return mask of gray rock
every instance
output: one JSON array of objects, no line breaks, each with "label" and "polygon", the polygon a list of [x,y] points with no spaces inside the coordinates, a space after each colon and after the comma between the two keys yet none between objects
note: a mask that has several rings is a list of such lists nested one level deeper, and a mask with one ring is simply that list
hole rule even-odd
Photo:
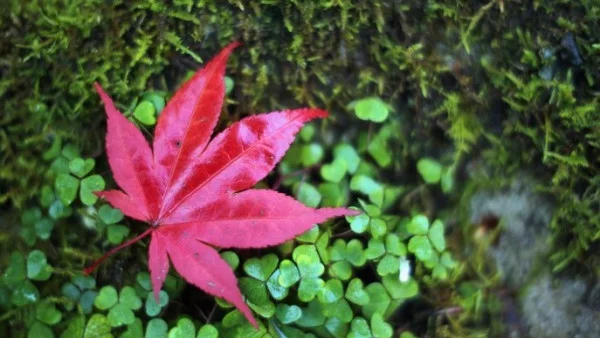
[{"label": "gray rock", "polygon": [[535,193],[525,183],[519,182],[501,191],[486,191],[475,194],[471,200],[471,224],[478,224],[483,217],[494,216],[500,218],[501,233],[496,244],[490,247],[488,252],[508,287],[518,290],[527,283],[535,266],[535,263],[548,254],[550,249],[548,239],[550,232],[548,226],[552,216],[553,207],[547,198]]},{"label": "gray rock", "polygon": [[584,304],[587,287],[587,283],[581,280],[565,278],[554,280],[549,272],[535,279],[525,291],[521,299],[522,312],[528,327],[529,337],[550,338],[595,338],[600,337],[600,313]]},{"label": "gray rock", "polygon": [[493,216],[500,219],[500,232],[497,242],[489,248],[488,255],[495,264],[506,286],[521,295],[518,300],[521,316],[519,327],[512,327],[507,323],[508,330],[507,335],[511,337],[554,338],[596,338],[600,336],[600,283],[588,288],[588,283],[570,276],[553,276],[546,260],[550,250],[549,239],[550,231],[549,227],[553,210],[552,203],[545,197],[532,191],[531,185],[522,181],[512,184],[509,188],[498,191],[483,191],[475,194],[471,200],[471,222],[476,225],[485,217]]}]

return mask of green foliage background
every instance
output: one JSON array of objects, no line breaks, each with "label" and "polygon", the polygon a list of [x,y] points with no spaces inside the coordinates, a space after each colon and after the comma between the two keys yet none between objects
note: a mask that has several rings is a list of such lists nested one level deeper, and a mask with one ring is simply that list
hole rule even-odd
[{"label": "green foliage background", "polygon": [[[246,114],[304,105],[324,107],[332,112],[332,120],[320,130],[336,131],[338,139],[355,140],[369,125],[354,118],[348,103],[364,97],[379,96],[392,107],[393,138],[381,136],[392,150],[393,161],[371,175],[380,181],[412,187],[419,179],[415,162],[422,157],[438,158],[456,170],[457,180],[468,188],[456,191],[441,203],[435,192],[403,207],[406,211],[414,207],[431,215],[441,212],[441,204],[457,209],[476,187],[503,184],[527,171],[539,178],[540,188],[555,198],[552,267],[557,271],[568,268],[580,272],[593,271],[600,257],[597,244],[600,237],[600,179],[598,173],[600,153],[600,120],[598,96],[600,46],[595,39],[600,35],[600,8],[594,0],[481,1],[350,1],[344,0],[290,1],[136,1],[27,1],[5,0],[8,9],[0,12],[0,198],[2,214],[3,267],[7,264],[11,248],[7,245],[21,212],[35,201],[47,179],[48,162],[42,156],[57,138],[76,145],[87,156],[103,163],[104,114],[91,84],[100,82],[124,110],[132,110],[142,93],[149,90],[173,91],[183,76],[232,40],[241,40],[245,45],[235,53],[228,66],[228,75],[236,81],[229,108],[221,126]],[[476,173],[469,182],[460,182],[467,171]],[[326,149],[334,143],[321,139]]]}]

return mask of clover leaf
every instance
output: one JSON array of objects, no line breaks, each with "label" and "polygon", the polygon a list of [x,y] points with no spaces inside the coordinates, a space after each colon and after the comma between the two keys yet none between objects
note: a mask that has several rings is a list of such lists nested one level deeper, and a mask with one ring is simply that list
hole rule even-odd
[{"label": "clover leaf", "polygon": [[312,124],[307,124],[301,128],[298,134],[299,139],[306,143],[311,141],[313,138],[316,132],[315,126]]},{"label": "clover leaf", "polygon": [[[26,210],[21,216],[21,226],[20,236],[24,239],[28,246],[32,246],[36,243],[36,239],[39,238],[43,240],[49,239],[55,224],[53,218],[42,217],[42,211],[38,208],[32,208]],[[59,203],[59,201],[54,201]]]},{"label": "clover leaf", "polygon": [[302,317],[302,309],[296,305],[287,305],[281,303],[277,305],[275,314],[277,318],[281,323],[285,324],[289,324],[293,323]]},{"label": "clover leaf", "polygon": [[[66,328],[61,335],[60,338],[79,337],[83,337],[85,330],[85,316],[81,314],[76,314],[71,320],[70,319]],[[130,337],[123,337],[126,338],[132,338]]]},{"label": "clover leaf", "polygon": [[372,139],[367,147],[367,151],[379,166],[379,167],[384,168],[388,167],[392,163],[393,155],[391,150],[388,145],[390,139],[394,134],[398,128],[395,124],[388,124],[381,129]]},{"label": "clover leaf", "polygon": [[402,282],[394,275],[389,275],[382,278],[382,283],[384,287],[388,292],[392,299],[404,299],[411,298],[415,296],[419,293],[419,287],[417,282],[413,278],[406,282]]},{"label": "clover leaf", "polygon": [[421,158],[417,163],[417,170],[423,179],[427,184],[434,184],[439,183],[442,175],[442,166],[437,160],[430,158]]},{"label": "clover leaf", "polygon": [[129,308],[133,310],[135,310],[139,309],[142,305],[142,303],[136,292],[134,288],[127,286],[121,290],[119,298],[119,302],[123,304]]},{"label": "clover leaf", "polygon": [[190,319],[186,318],[182,318],[177,321],[176,326],[170,329],[168,333],[168,338],[194,338],[195,333],[195,325]]},{"label": "clover leaf", "polygon": [[94,204],[98,199],[94,192],[103,190],[105,187],[105,182],[103,178],[99,175],[91,175],[91,176],[84,178],[81,182],[80,194],[80,198],[83,204],[89,206]]},{"label": "clover leaf", "polygon": [[[10,295],[6,294],[6,301],[8,301],[8,296],[13,305],[20,307],[35,303],[39,300],[40,296],[39,292],[35,285],[30,282],[27,278],[30,271],[27,266],[25,258],[22,253],[16,251],[11,254],[9,263],[0,280],[0,285],[3,284],[9,289]],[[38,271],[36,266],[34,275],[37,276],[40,271],[43,275],[44,268],[42,267]],[[0,288],[1,291],[4,288]]]},{"label": "clover leaf", "polygon": [[125,304],[118,303],[114,307],[110,309],[107,318],[111,325],[111,326],[115,327],[133,323],[135,319],[135,316],[131,309],[129,309]]},{"label": "clover leaf", "polygon": [[346,299],[355,304],[360,305],[365,305],[369,303],[369,297],[368,293],[364,290],[364,286],[362,280],[358,278],[353,278],[348,284],[345,295]]},{"label": "clover leaf", "polygon": [[121,225],[116,225],[112,224],[107,226],[107,238],[109,243],[116,245],[116,244],[120,244],[126,238],[130,231],[128,227]]},{"label": "clover leaf", "polygon": [[239,267],[240,260],[238,256],[235,252],[231,251],[222,251],[221,253],[220,251],[220,256],[225,260],[232,269],[233,270],[237,269],[238,265]]},{"label": "clover leaf", "polygon": [[129,324],[126,329],[124,333],[119,336],[119,338],[139,338],[143,337],[143,325],[141,319],[137,318],[136,318],[133,323]]},{"label": "clover leaf", "polygon": [[36,303],[39,300],[40,296],[38,289],[30,281],[26,280],[12,290],[11,301],[15,306],[20,307],[27,305]]},{"label": "clover leaf", "polygon": [[339,183],[344,177],[346,173],[347,169],[347,162],[342,159],[336,159],[329,164],[325,164],[321,166],[320,173],[323,179],[327,181],[335,183]]},{"label": "clover leaf", "polygon": [[134,118],[143,124],[151,126],[156,124],[156,108],[152,102],[146,100],[142,100],[136,107],[133,112]]},{"label": "clover leaf", "polygon": [[335,146],[333,151],[335,159],[345,161],[347,170],[350,174],[354,174],[357,170],[361,160],[358,153],[352,145],[348,144],[339,144]]},{"label": "clover leaf", "polygon": [[72,301],[80,304],[84,314],[88,314],[92,312],[93,305],[98,292],[94,290],[96,286],[96,282],[94,278],[90,276],[76,275],[71,280],[71,281],[64,284],[61,289],[63,295]]},{"label": "clover leaf", "polygon": [[42,251],[38,250],[34,250],[28,255],[27,262],[27,277],[32,280],[40,281],[44,281],[49,279],[52,273],[52,268],[47,262],[46,256]]},{"label": "clover leaf", "polygon": [[78,148],[76,145],[72,144],[66,144],[63,148],[60,154],[69,160],[72,160],[81,156]]},{"label": "clover leaf", "polygon": [[145,272],[139,272],[136,276],[136,282],[135,288],[137,292],[139,296],[144,297],[152,290],[152,286],[149,273],[144,271]]},{"label": "clover leaf", "polygon": [[135,316],[132,310],[138,310],[143,304],[132,287],[126,286],[122,289],[118,296],[115,288],[111,286],[106,286],[101,289],[96,298],[94,303],[97,308],[101,310],[109,310],[107,318],[111,326],[115,327],[132,324],[135,320]]},{"label": "clover leaf", "polygon": [[35,321],[31,327],[28,333],[28,337],[43,338],[54,338],[54,335],[52,329],[48,326],[38,321]]},{"label": "clover leaf", "polygon": [[107,318],[100,314],[94,314],[89,320],[87,324],[85,329],[83,338],[110,338],[113,336],[110,334],[111,330],[111,326]]},{"label": "clover leaf", "polygon": [[49,239],[55,224],[54,220],[50,218],[45,217],[35,222],[34,227],[36,235],[40,238],[40,239],[45,240]]},{"label": "clover leaf", "polygon": [[407,225],[407,229],[411,234],[418,235],[425,235],[428,233],[429,229],[429,221],[427,217],[423,215],[420,214],[413,217],[412,217],[411,221]]},{"label": "clover leaf", "polygon": [[377,238],[381,237],[387,233],[387,226],[386,221],[380,218],[372,218],[369,225],[370,230],[373,237],[373,238]]},{"label": "clover leaf", "polygon": [[277,269],[271,276],[268,280],[266,284],[270,294],[274,299],[278,300],[282,300],[288,295],[289,291],[288,287],[283,286],[292,282],[287,277],[283,277],[280,281],[281,273],[282,275],[281,269]]},{"label": "clover leaf", "polygon": [[20,220],[22,225],[33,225],[37,220],[41,219],[42,215],[41,209],[37,208],[29,208],[31,209],[26,209],[21,215],[21,216]]},{"label": "clover leaf", "polygon": [[348,324],[343,321],[339,318],[334,316],[335,317],[328,317],[324,325],[328,332],[335,337],[346,337],[348,330]]},{"label": "clover leaf", "polygon": [[225,88],[225,93],[228,94],[233,90],[235,84],[233,79],[230,77],[229,76],[225,76],[224,78]]},{"label": "clover leaf", "polygon": [[433,253],[433,249],[428,238],[422,235],[418,235],[411,238],[408,244],[408,250],[413,253],[414,253],[417,258],[422,261],[426,261],[431,257]]},{"label": "clover leaf", "polygon": [[364,318],[360,317],[356,317],[352,320],[351,325],[351,331],[348,335],[347,338],[372,338],[373,336],[367,322]]},{"label": "clover leaf", "polygon": [[149,292],[147,294],[145,304],[145,311],[148,316],[152,317],[157,316],[168,303],[169,301],[169,295],[165,291],[161,290],[159,293],[159,299],[157,303],[153,293]]},{"label": "clover leaf", "polygon": [[[153,104],[157,114],[160,114],[164,108],[166,104],[165,96],[167,96],[167,93],[163,91],[149,91],[145,93],[144,93],[142,97],[142,100],[149,102]],[[227,81],[227,76],[226,78],[226,83]]]},{"label": "clover leaf", "polygon": [[98,215],[100,219],[103,223],[108,225],[117,223],[118,222],[122,220],[124,216],[123,214],[119,209],[113,208],[110,206],[105,204],[101,206],[98,210]]},{"label": "clover leaf", "polygon": [[397,256],[405,256],[407,252],[407,249],[405,245],[396,234],[392,233],[390,233],[386,236],[385,241],[385,246],[386,252],[393,254]]},{"label": "clover leaf", "polygon": [[330,274],[342,280],[349,280],[352,274],[352,266],[360,267],[365,264],[366,259],[362,244],[359,240],[354,239],[347,243],[338,238],[330,248],[330,252],[331,260],[335,263],[330,266]]},{"label": "clover leaf", "polygon": [[314,299],[319,292],[319,290],[323,287],[325,283],[322,279],[313,277],[309,277],[305,278],[302,278],[298,289],[298,297],[301,301],[305,302],[309,302]]},{"label": "clover leaf", "polygon": [[309,302],[307,307],[302,308],[302,314],[301,318],[296,321],[296,324],[301,327],[316,327],[320,326],[324,324],[326,319],[323,313],[323,308],[321,303],[316,300]]},{"label": "clover leaf", "polygon": [[352,268],[349,262],[344,260],[345,261],[339,261],[335,262],[330,266],[330,270],[329,272],[332,277],[338,278],[342,280],[347,280],[351,278],[352,274]]},{"label": "clover leaf", "polygon": [[70,160],[65,157],[61,155],[54,159],[50,166],[50,171],[57,175],[60,174],[67,174],[70,172],[69,168],[69,164]]},{"label": "clover leaf", "polygon": [[279,257],[275,254],[268,254],[261,258],[252,258],[246,261],[243,266],[244,270],[248,275],[257,279],[264,282],[268,279],[275,270],[279,261]]},{"label": "clover leaf", "polygon": [[428,236],[430,241],[434,248],[440,252],[444,251],[446,246],[445,247],[444,228],[444,224],[439,220],[435,220],[431,226],[429,230]]},{"label": "clover leaf", "polygon": [[78,157],[73,159],[69,163],[69,169],[72,174],[79,178],[83,178],[94,168],[95,164],[95,159],[83,159]]},{"label": "clover leaf", "polygon": [[69,206],[64,204],[59,200],[55,200],[52,204],[48,210],[48,213],[50,217],[54,220],[56,220],[68,217],[72,214],[72,210]]},{"label": "clover leaf", "polygon": [[303,145],[301,149],[300,157],[302,165],[305,167],[310,167],[317,164],[322,160],[324,153],[323,147],[319,144],[315,143],[310,143],[312,144]]},{"label": "clover leaf", "polygon": [[222,324],[219,328],[219,337],[255,337],[257,338],[262,337],[267,337],[267,330],[264,326],[259,320],[258,324],[258,328],[254,328],[243,316],[238,309],[230,312],[223,318],[221,322]]},{"label": "clover leaf", "polygon": [[98,309],[103,310],[107,310],[113,307],[118,301],[118,294],[116,289],[112,286],[106,286],[101,288],[95,300],[94,304]]},{"label": "clover leaf", "polygon": [[331,303],[322,303],[322,308],[323,314],[327,317],[335,317],[339,319],[344,323],[350,323],[354,315],[353,311],[349,304],[345,298],[340,298],[336,301]]},{"label": "clover leaf", "polygon": [[41,189],[40,198],[40,205],[45,208],[49,207],[56,198],[56,196],[53,189],[50,185],[43,185]]},{"label": "clover leaf", "polygon": [[147,325],[146,330],[145,338],[167,338],[167,333],[168,327],[167,323],[163,320],[159,318],[154,318],[149,321]]},{"label": "clover leaf", "polygon": [[344,292],[343,285],[341,281],[337,279],[331,279],[326,281],[323,287],[319,290],[318,294],[318,298],[321,303],[333,303],[335,302],[344,296]]},{"label": "clover leaf", "polygon": [[356,175],[351,179],[350,186],[351,190],[360,192],[368,196],[371,202],[378,206],[381,206],[383,202],[384,192],[383,186],[368,176],[362,175]]},{"label": "clover leaf", "polygon": [[323,274],[324,270],[324,266],[317,257],[317,259],[308,255],[301,254],[299,255],[295,255],[294,259],[297,265],[300,275],[302,279],[313,278],[318,277]]},{"label": "clover leaf", "polygon": [[307,206],[314,208],[318,206],[322,200],[322,196],[320,192],[312,184],[305,182],[299,182],[294,185],[293,189],[295,193],[296,198],[301,202]]},{"label": "clover leaf", "polygon": [[24,256],[21,252],[13,251],[10,257],[8,266],[6,267],[2,276],[2,281],[6,285],[11,289],[16,287],[27,278],[27,274],[26,261]]},{"label": "clover leaf", "polygon": [[[75,199],[78,189],[81,202],[85,205],[92,205],[99,199],[92,192],[103,190],[105,186],[104,179],[98,175],[93,175],[85,177],[95,166],[95,161],[92,159],[84,159],[80,157],[79,150],[73,145],[66,145],[62,150],[62,156],[53,162],[52,169],[57,175],[54,184],[56,195],[63,206],[68,207]],[[52,217],[56,219],[61,217]]]},{"label": "clover leaf", "polygon": [[380,276],[384,276],[397,273],[399,268],[399,262],[396,256],[389,254],[387,254],[378,262],[377,267],[377,272]]},{"label": "clover leaf", "polygon": [[218,338],[219,334],[219,332],[216,327],[210,324],[205,324],[199,330],[196,338]]},{"label": "clover leaf", "polygon": [[382,338],[390,338],[393,334],[393,330],[391,326],[385,321],[380,313],[375,313],[371,319],[371,328],[374,336]]},{"label": "clover leaf", "polygon": [[292,261],[288,260],[283,260],[280,264],[279,271],[280,273],[277,280],[280,285],[286,288],[290,287],[297,283],[300,279],[300,275],[297,267]]},{"label": "clover leaf", "polygon": [[353,110],[358,118],[362,120],[371,121],[379,123],[384,122],[387,118],[391,107],[387,104],[377,97],[367,97],[362,99],[354,101],[349,104],[347,108]]},{"label": "clover leaf", "polygon": [[[366,213],[362,213],[356,216],[345,216],[347,221],[350,223],[350,228],[356,233],[363,233],[368,230],[368,226],[370,222],[370,217]],[[350,208],[353,209],[358,209],[356,208]]]},{"label": "clover leaf", "polygon": [[384,315],[390,305],[391,301],[389,294],[381,283],[374,282],[365,287],[365,290],[369,296],[370,301],[366,304],[362,306],[362,311],[366,317],[372,317],[373,313],[378,313]]},{"label": "clover leaf", "polygon": [[37,304],[36,309],[36,319],[41,322],[48,325],[52,326],[60,322],[62,318],[62,313],[58,310],[54,304],[48,301],[44,301]]},{"label": "clover leaf", "polygon": [[56,177],[55,184],[55,190],[59,199],[62,203],[66,205],[70,205],[75,199],[79,185],[79,180],[76,178],[68,174],[60,174]]},{"label": "clover leaf", "polygon": [[349,193],[347,184],[341,184],[329,182],[325,182],[318,185],[318,190],[322,197],[321,205],[327,207],[340,207],[345,206],[348,202],[348,195]]},{"label": "clover leaf", "polygon": [[247,298],[247,303],[256,313],[265,318],[269,318],[273,316],[275,312],[275,305],[269,299],[265,283],[254,278],[242,277],[239,281],[239,286],[243,293]]},{"label": "clover leaf", "polygon": [[377,238],[371,238],[368,243],[368,247],[365,251],[365,257],[368,259],[372,260],[382,256],[385,253],[386,249],[384,244],[382,240]]}]

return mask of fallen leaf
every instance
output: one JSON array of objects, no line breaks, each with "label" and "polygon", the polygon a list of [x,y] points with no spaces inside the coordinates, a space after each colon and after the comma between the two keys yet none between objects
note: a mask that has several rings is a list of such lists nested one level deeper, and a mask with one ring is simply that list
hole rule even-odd
[{"label": "fallen leaf", "polygon": [[185,280],[212,295],[223,298],[236,306],[254,326],[258,326],[238,287],[234,272],[214,248],[258,248],[280,244],[311,229],[316,224],[335,216],[356,215],[358,211],[342,208],[310,208],[288,196],[271,190],[254,190],[250,189],[267,175],[285,154],[299,129],[311,119],[327,117],[327,112],[319,109],[306,108],[256,115],[243,119],[210,139],[222,108],[225,92],[224,77],[226,62],[232,50],[240,44],[234,42],[227,46],[179,89],[163,110],[158,120],[152,150],[140,131],[117,110],[113,102],[97,83],[96,88],[105,106],[108,126],[106,146],[109,163],[115,180],[122,190],[113,190],[96,193],[129,217],[149,223],[149,227],[145,232],[113,249],[89,267],[86,272],[90,272],[107,257],[151,234],[148,263],[154,295],[157,300],[171,263]]}]

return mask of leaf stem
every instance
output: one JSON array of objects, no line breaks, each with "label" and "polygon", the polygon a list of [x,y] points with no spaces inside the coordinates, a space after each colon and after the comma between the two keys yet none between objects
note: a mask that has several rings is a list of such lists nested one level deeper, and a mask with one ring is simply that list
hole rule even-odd
[{"label": "leaf stem", "polygon": [[154,229],[154,227],[149,227],[148,229],[139,235],[127,241],[112,249],[106,253],[92,264],[84,269],[84,275],[88,275],[94,270],[105,260],[109,257],[123,248],[131,245],[149,235]]}]

